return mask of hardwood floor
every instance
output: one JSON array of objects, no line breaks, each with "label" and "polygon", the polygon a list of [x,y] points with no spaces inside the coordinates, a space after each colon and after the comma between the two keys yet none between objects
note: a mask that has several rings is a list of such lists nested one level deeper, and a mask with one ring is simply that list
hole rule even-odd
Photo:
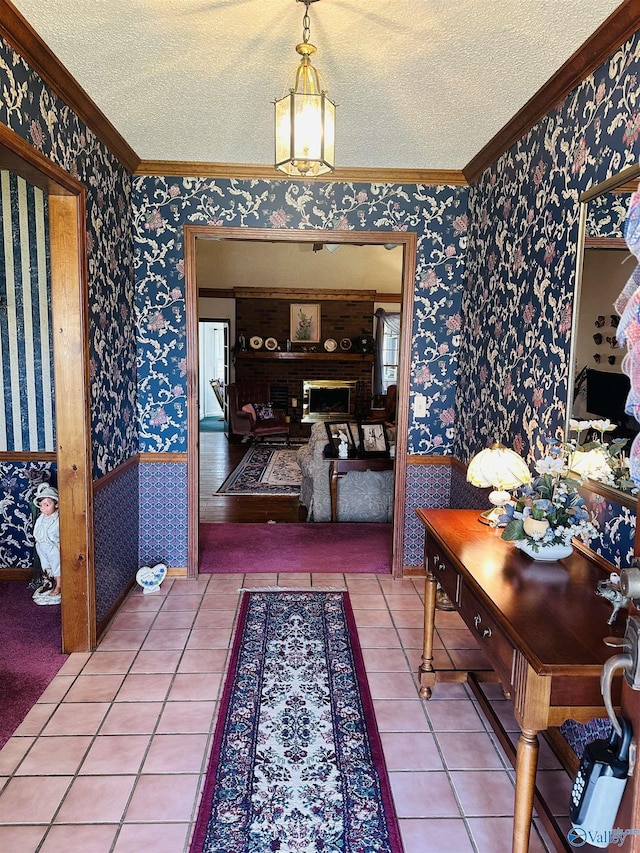
[{"label": "hardwood floor", "polygon": [[247,444],[231,444],[223,432],[200,432],[200,523],[266,522],[270,520],[293,523],[306,521],[306,508],[300,504],[297,496],[240,496],[218,495],[216,491],[243,457],[248,449]]}]

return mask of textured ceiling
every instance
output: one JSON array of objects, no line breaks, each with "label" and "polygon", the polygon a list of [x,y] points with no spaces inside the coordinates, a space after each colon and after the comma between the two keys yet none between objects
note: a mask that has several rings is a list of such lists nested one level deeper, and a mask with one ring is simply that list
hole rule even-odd
[{"label": "textured ceiling", "polygon": [[[311,41],[318,47],[315,63],[337,105],[336,164],[345,167],[437,169],[462,169],[619,5],[617,0],[322,0],[310,5]],[[141,159],[270,164],[273,157],[273,99],[282,95],[289,73],[299,64],[295,46],[302,38],[303,3],[292,0],[12,0],[15,5]]]}]

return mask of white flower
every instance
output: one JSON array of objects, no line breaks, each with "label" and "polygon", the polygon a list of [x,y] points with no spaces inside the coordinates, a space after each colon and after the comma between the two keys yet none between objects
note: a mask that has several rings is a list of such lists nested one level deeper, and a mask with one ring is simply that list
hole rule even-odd
[{"label": "white flower", "polygon": [[570,430],[580,433],[584,430],[592,428],[592,421],[589,420],[585,421],[579,421],[571,418],[570,423]]},{"label": "white flower", "polygon": [[565,460],[560,456],[555,457],[551,456],[547,456],[535,463],[535,469],[540,475],[549,474],[561,474],[567,471]]},{"label": "white flower", "polygon": [[616,429],[616,424],[612,424],[607,418],[602,420],[595,420],[591,421],[591,427],[601,433],[610,432]]}]

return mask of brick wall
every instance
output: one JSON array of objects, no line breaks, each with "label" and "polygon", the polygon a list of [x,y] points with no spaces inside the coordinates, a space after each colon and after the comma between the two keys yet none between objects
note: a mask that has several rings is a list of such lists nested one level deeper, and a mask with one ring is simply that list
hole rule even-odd
[{"label": "brick wall", "polygon": [[[306,380],[350,380],[363,382],[363,397],[370,401],[372,390],[373,361],[371,356],[353,358],[353,349],[348,359],[343,358],[344,353],[339,350],[333,353],[325,352],[324,341],[331,337],[339,343],[342,338],[355,338],[364,333],[371,334],[374,307],[372,302],[342,302],[333,300],[321,302],[321,339],[319,343],[306,344],[306,350],[324,354],[327,358],[272,360],[252,357],[252,353],[237,358],[235,365],[236,381],[263,380],[278,388],[286,388],[289,403],[288,412],[292,419],[292,434],[307,435],[311,425],[299,424],[302,412],[302,383]],[[238,335],[244,335],[247,341],[255,335],[275,338],[284,352],[290,332],[290,302],[276,299],[236,299],[236,329]],[[292,351],[303,352],[302,344],[292,344]],[[291,399],[297,399],[297,407],[291,407]]]}]

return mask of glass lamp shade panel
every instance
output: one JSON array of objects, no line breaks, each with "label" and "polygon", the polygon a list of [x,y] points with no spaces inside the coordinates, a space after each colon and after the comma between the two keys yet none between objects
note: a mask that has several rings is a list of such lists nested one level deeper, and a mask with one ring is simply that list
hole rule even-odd
[{"label": "glass lamp shade panel", "polygon": [[531,480],[531,474],[524,460],[513,451],[501,445],[494,445],[477,454],[470,462],[467,471],[467,480],[476,487],[485,488],[490,487],[501,491],[513,489],[522,484]]},{"label": "glass lamp shade panel", "polygon": [[575,451],[568,460],[568,467],[571,472],[582,478],[589,477],[606,483],[610,475],[611,471],[605,452],[599,448],[595,448],[589,451]]},{"label": "glass lamp shade panel", "polygon": [[308,54],[316,50],[312,45],[298,45],[297,50],[304,54],[295,78],[295,87],[280,99],[275,101],[275,167],[293,177],[317,176],[332,171],[335,164],[335,105],[321,88],[318,73],[309,60]]}]

